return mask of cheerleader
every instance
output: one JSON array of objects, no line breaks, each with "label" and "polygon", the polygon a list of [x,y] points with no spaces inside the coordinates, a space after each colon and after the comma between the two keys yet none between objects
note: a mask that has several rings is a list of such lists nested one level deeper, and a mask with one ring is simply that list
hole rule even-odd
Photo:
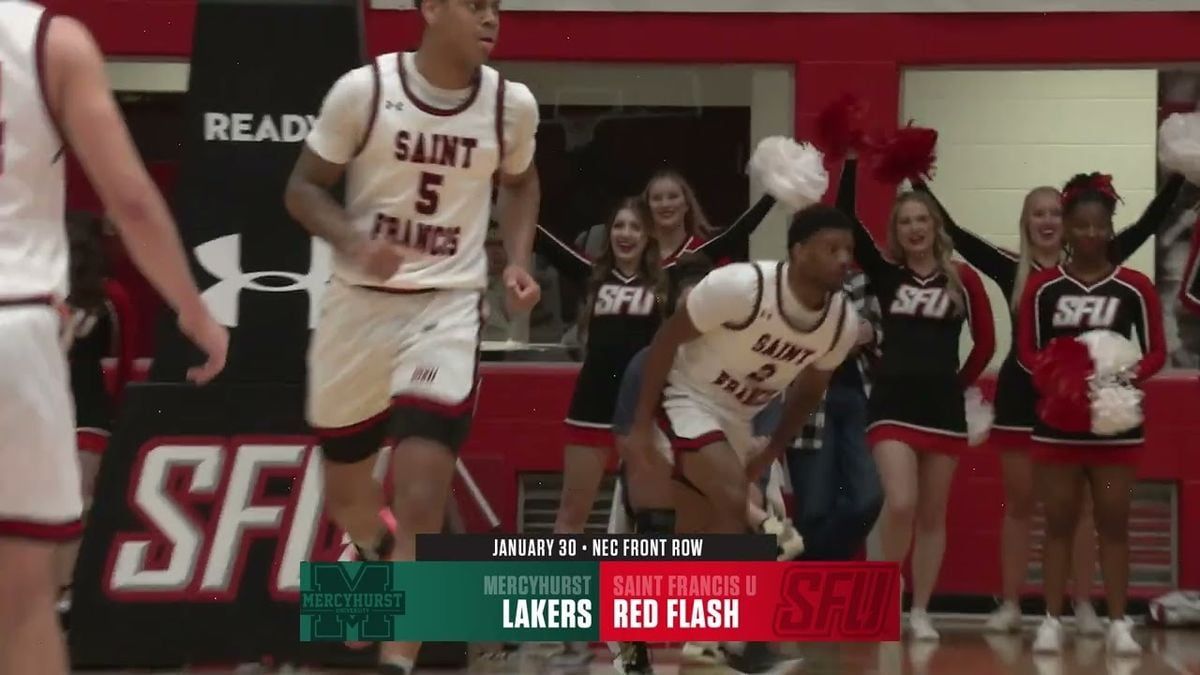
[{"label": "cheerleader", "polygon": [[[1018,320],[1018,358],[1025,369],[1033,372],[1039,352],[1055,338],[1075,336],[1096,329],[1108,329],[1126,337],[1135,334],[1143,355],[1135,373],[1138,385],[1163,368],[1166,356],[1160,303],[1153,284],[1145,275],[1112,263],[1113,217],[1118,197],[1108,176],[1095,173],[1073,177],[1062,190],[1064,236],[1068,261],[1032,275],[1022,295]],[[1032,429],[1032,458],[1037,467],[1035,474],[1045,511],[1046,537],[1043,549],[1044,590],[1047,615],[1036,634],[1034,651],[1054,654],[1062,649],[1063,633],[1060,618],[1070,562],[1071,542],[1078,524],[1086,484],[1089,488],[1100,545],[1100,560],[1110,621],[1105,642],[1110,653],[1121,655],[1136,655],[1142,650],[1132,635],[1133,624],[1125,614],[1129,567],[1128,523],[1134,468],[1144,438],[1141,426],[1114,436],[1066,432],[1039,418]]]},{"label": "cheerleader", "polygon": [[[886,560],[903,562],[916,535],[912,550],[913,596],[909,630],[917,640],[938,640],[926,608],[939,572],[945,548],[945,518],[949,491],[959,455],[968,448],[964,390],[979,377],[994,353],[995,339],[991,308],[980,278],[970,267],[950,260],[954,250],[935,203],[925,193],[909,192],[898,196],[889,221],[886,253],[880,250],[863,224],[856,221],[855,255],[875,290],[882,312],[882,351],[868,403],[868,439],[880,473],[884,491],[883,554]],[[964,324],[969,325],[973,346],[968,358],[959,364],[959,339]],[[845,161],[841,185],[854,185],[857,161],[852,156]]]},{"label": "cheerleader", "polygon": [[[133,306],[127,294],[117,282],[106,279],[107,267],[104,250],[102,221],[89,214],[72,211],[65,220],[69,247],[70,294],[67,300],[68,315],[63,334],[64,346],[68,352],[71,384],[76,420],[84,521],[90,508],[101,457],[107,446],[123,388],[130,378],[133,364]],[[60,547],[57,563],[61,591],[59,610],[64,619],[70,605],[70,588],[80,542],[75,541]],[[105,374],[103,360],[115,351],[117,355],[115,377],[112,381]]]},{"label": "cheerleader", "polygon": [[[1002,249],[955,223],[939,202],[940,213],[957,251],[965,260],[996,283],[1007,300],[1012,314],[1012,343],[997,377],[994,421],[989,439],[1000,451],[1004,490],[1004,517],[1001,537],[1002,605],[988,617],[987,629],[998,632],[1017,632],[1022,624],[1018,597],[1027,572],[1031,523],[1034,507],[1033,464],[1029,456],[1029,438],[1036,416],[1034,410],[1036,395],[1029,373],[1020,366],[1016,355],[1016,328],[1021,292],[1031,273],[1056,266],[1063,260],[1062,198],[1055,187],[1037,187],[1025,196],[1019,224],[1020,249],[1015,253]],[[1090,509],[1083,508],[1072,551],[1075,629],[1082,635],[1102,635],[1104,629],[1090,601],[1096,558],[1096,544]],[[1122,264],[1159,230],[1185,182],[1182,175],[1174,174],[1136,223],[1121,230],[1112,240],[1111,253],[1114,263]],[[915,181],[914,188],[937,200],[923,181]]]},{"label": "cheerleader", "polygon": [[642,195],[643,199],[648,205],[653,218],[653,234],[659,242],[663,263],[666,264],[677,259],[681,254],[699,250],[704,243],[717,237],[728,236],[728,232],[720,233],[709,222],[691,186],[679,172],[671,169],[664,169],[655,173],[647,183]]},{"label": "cheerleader", "polygon": [[566,419],[567,441],[564,455],[563,492],[554,532],[562,534],[583,532],[613,445],[611,422],[621,375],[632,357],[652,339],[661,322],[667,295],[666,275],[662,269],[657,241],[650,234],[651,221],[648,208],[640,198],[626,198],[619,203],[606,227],[607,248],[594,263],[566,248],[545,245],[548,235],[539,236],[539,253],[545,254],[562,274],[587,283],[586,304],[580,315],[580,333],[586,349]]}]

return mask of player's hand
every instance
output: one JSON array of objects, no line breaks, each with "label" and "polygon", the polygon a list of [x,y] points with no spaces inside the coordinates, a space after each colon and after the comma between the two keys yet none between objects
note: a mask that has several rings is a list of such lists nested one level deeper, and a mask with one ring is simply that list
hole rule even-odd
[{"label": "player's hand", "polygon": [[769,444],[768,444],[753,455],[746,465],[746,477],[749,483],[758,484],[769,471],[779,452]]},{"label": "player's hand", "polygon": [[218,375],[225,367],[228,348],[228,331],[213,318],[204,305],[200,303],[194,308],[179,313],[178,326],[183,334],[205,353],[207,359],[204,364],[188,369],[187,378],[197,384],[206,384]]},{"label": "player's hand", "polygon": [[348,253],[358,268],[371,277],[380,281],[387,281],[393,277],[406,257],[411,257],[413,250],[382,239],[363,239],[349,248]]},{"label": "player's hand", "polygon": [[859,322],[856,346],[861,346],[868,345],[874,342],[875,338],[875,332],[870,322],[865,320],[860,319]]},{"label": "player's hand", "polygon": [[506,289],[508,310],[512,314],[524,313],[530,311],[539,301],[541,296],[540,286],[523,266],[509,264],[503,271],[503,280]]}]

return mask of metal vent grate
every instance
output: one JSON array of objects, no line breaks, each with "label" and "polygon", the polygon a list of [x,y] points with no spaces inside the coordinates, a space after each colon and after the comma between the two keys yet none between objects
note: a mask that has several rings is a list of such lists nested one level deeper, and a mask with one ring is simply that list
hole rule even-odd
[{"label": "metal vent grate", "polygon": [[[1178,529],[1176,485],[1170,483],[1142,482],[1134,486],[1129,525],[1130,551],[1130,591],[1157,591],[1176,588],[1178,577],[1178,553],[1176,544]],[[1042,581],[1041,559],[1044,530],[1044,519],[1040,506],[1034,516],[1031,535],[1032,549],[1028,578],[1031,583],[1040,585]],[[1093,582],[1097,589],[1103,587],[1098,569]]]},{"label": "metal vent grate", "polygon": [[[549,533],[553,530],[561,495],[562,483],[562,475],[558,473],[522,473],[519,479],[519,486],[517,522],[519,532],[536,534],[541,533]],[[615,475],[606,474],[602,482],[588,519],[586,527],[586,532],[599,534],[606,533],[615,483]]]}]

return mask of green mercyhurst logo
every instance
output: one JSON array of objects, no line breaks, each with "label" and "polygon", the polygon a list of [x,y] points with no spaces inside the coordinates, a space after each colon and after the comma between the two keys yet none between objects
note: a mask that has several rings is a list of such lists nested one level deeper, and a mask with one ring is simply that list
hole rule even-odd
[{"label": "green mercyhurst logo", "polygon": [[393,639],[395,618],[405,614],[405,592],[399,588],[398,566],[388,562],[305,563],[301,563],[300,640],[304,642],[321,641],[389,641]]}]

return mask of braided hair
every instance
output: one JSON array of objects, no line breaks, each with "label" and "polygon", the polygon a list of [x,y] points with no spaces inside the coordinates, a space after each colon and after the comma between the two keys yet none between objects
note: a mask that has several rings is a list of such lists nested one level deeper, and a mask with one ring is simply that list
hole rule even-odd
[{"label": "braided hair", "polygon": [[1115,213],[1117,201],[1122,201],[1114,187],[1112,176],[1096,172],[1086,174],[1077,174],[1068,181],[1062,190],[1062,202],[1064,216],[1082,204],[1091,202],[1101,204],[1111,216]]}]

